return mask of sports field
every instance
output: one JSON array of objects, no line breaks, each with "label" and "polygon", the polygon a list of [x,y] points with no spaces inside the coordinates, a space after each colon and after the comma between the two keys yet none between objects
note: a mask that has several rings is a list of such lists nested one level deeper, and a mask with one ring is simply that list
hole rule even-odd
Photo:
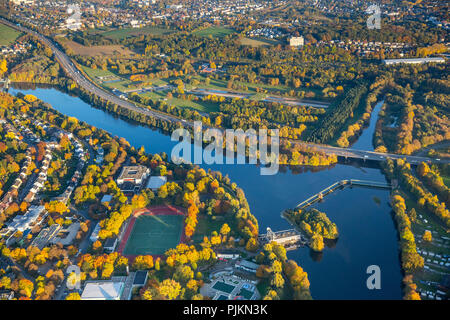
[{"label": "sports field", "polygon": [[137,217],[133,217],[127,229],[131,229],[129,236],[124,239],[123,251],[122,254],[126,256],[147,255],[163,255],[169,248],[174,248],[182,241],[182,237],[184,221],[184,215],[174,214],[167,209],[166,210],[168,214],[164,214],[164,212],[158,212],[156,215],[151,212],[143,214]]},{"label": "sports field", "polygon": [[234,29],[225,27],[216,26],[213,26],[197,31],[194,32],[195,35],[203,37],[207,37],[211,36],[214,38],[222,38],[228,35],[236,32]]}]

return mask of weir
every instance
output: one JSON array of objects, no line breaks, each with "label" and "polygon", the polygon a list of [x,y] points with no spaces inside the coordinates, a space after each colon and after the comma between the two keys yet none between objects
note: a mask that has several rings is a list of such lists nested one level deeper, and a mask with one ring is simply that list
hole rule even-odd
[{"label": "weir", "polygon": [[357,186],[377,188],[391,189],[391,185],[387,183],[383,182],[372,181],[364,180],[350,179],[341,180],[336,182],[328,187],[317,193],[300,203],[294,208],[299,209],[303,209],[323,199],[323,197],[339,189],[341,189],[347,186]]}]

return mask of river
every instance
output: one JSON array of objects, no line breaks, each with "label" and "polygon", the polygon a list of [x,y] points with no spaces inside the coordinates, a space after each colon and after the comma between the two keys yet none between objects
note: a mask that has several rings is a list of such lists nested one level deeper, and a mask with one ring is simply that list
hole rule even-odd
[{"label": "river", "polygon": [[[390,193],[386,190],[354,187],[342,190],[327,196],[324,201],[314,206],[320,210],[325,212],[331,220],[337,224],[340,236],[334,247],[327,247],[321,255],[311,254],[309,248],[302,248],[288,252],[288,258],[295,260],[308,274],[311,285],[311,293],[314,299],[401,299],[401,273],[396,229],[388,202]],[[282,210],[293,207],[313,194],[342,179],[360,179],[378,181],[386,181],[379,168],[365,167],[360,163],[340,163],[325,169],[308,169],[299,167],[294,170],[282,167],[278,174],[270,176],[260,176],[260,168],[254,165],[201,165],[206,169],[218,170],[235,182],[244,190],[252,212],[257,217],[261,233],[269,226],[275,231],[292,227],[279,215]],[[177,143],[171,141],[170,137],[150,128],[128,122],[104,111],[94,108],[80,99],[61,92],[53,88],[15,89],[11,88],[10,93],[32,94],[51,105],[60,112],[127,139],[136,148],[144,146],[146,151],[152,153],[165,152],[170,155],[172,147]],[[381,270],[381,290],[368,290],[366,284],[367,275],[366,270],[369,265],[378,265]],[[372,146],[371,139],[363,139],[370,140],[370,145],[360,145],[359,148],[371,150]],[[370,124],[365,133],[370,137],[374,131]],[[371,122],[376,120],[376,113]]]},{"label": "river", "polygon": [[357,141],[350,147],[353,149],[361,149],[369,151],[374,151],[373,142],[373,135],[375,131],[376,125],[377,119],[378,121],[378,116],[381,110],[384,103],[384,100],[378,102],[375,106],[372,111],[372,115],[370,119],[369,126],[365,128],[361,135],[359,136]]}]

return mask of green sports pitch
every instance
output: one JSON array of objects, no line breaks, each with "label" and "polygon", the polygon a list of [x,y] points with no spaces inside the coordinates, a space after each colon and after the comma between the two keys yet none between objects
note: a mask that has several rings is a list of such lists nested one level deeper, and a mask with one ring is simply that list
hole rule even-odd
[{"label": "green sports pitch", "polygon": [[144,255],[161,255],[171,248],[175,248],[180,243],[181,235],[183,230],[184,216],[180,215],[142,215],[137,217],[134,223],[133,228],[124,248],[123,254],[127,256]]}]

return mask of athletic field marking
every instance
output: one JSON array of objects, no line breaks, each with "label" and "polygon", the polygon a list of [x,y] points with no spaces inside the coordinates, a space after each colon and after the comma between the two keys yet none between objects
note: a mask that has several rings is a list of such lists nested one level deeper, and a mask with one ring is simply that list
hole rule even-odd
[{"label": "athletic field marking", "polygon": [[169,225],[162,220],[162,219],[158,217],[153,215],[149,215],[149,217],[151,217],[158,221],[159,222],[167,227],[170,227],[170,225]]}]

